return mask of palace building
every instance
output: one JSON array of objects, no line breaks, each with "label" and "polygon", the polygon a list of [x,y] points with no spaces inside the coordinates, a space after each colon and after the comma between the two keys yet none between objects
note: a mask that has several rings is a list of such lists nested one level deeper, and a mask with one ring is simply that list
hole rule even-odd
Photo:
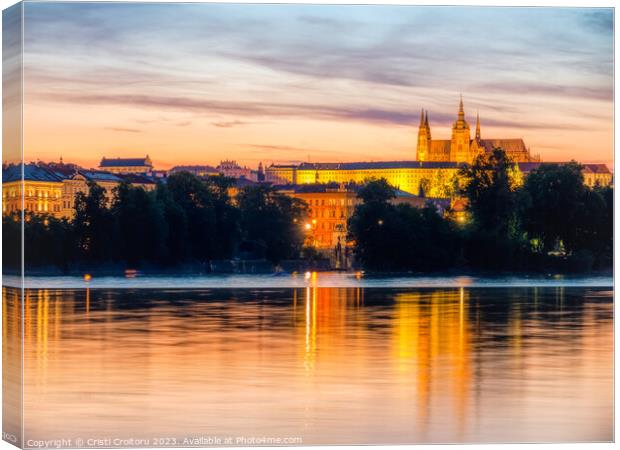
[{"label": "palace building", "polygon": [[3,195],[2,202],[3,214],[19,213],[23,208],[24,212],[45,215],[49,215],[59,218],[72,219],[75,213],[75,198],[78,193],[88,193],[88,182],[93,182],[104,188],[108,204],[112,202],[115,187],[124,181],[148,191],[155,189],[156,183],[152,178],[139,174],[115,174],[108,172],[82,169],[74,165],[60,164],[38,164],[31,163],[12,165],[3,168]]}]

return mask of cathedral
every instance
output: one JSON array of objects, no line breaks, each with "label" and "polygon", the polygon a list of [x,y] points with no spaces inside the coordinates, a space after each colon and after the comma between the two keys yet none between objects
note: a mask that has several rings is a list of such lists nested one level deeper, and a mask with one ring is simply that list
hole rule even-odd
[{"label": "cathedral", "polygon": [[440,140],[431,138],[428,112],[422,110],[417,143],[417,160],[423,162],[444,162],[471,163],[477,155],[491,151],[496,148],[502,148],[514,162],[532,162],[540,160],[531,155],[521,138],[507,139],[482,139],[479,116],[477,116],[476,122],[475,137],[471,138],[470,126],[465,119],[463,102],[461,97],[457,119],[453,124],[451,139]]}]

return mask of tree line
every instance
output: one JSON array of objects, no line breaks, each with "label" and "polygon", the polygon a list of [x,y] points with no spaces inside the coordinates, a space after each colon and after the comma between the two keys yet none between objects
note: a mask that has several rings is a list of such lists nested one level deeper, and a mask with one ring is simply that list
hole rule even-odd
[{"label": "tree line", "polygon": [[[186,171],[168,176],[166,183],[159,183],[154,191],[149,191],[123,183],[114,188],[112,197],[109,201],[105,189],[95,183],[88,183],[88,193],[76,193],[74,217],[70,220],[55,218],[51,215],[27,214],[24,223],[24,257],[26,266],[55,266],[65,270],[73,264],[123,264],[131,268],[146,263],[162,266],[174,266],[184,263],[204,263],[212,260],[229,259],[240,254],[252,258],[264,258],[275,264],[285,259],[298,257],[304,242],[303,224],[307,214],[306,204],[300,200],[284,195],[267,185],[248,186],[240,190],[233,201],[229,193],[234,183],[233,179],[222,176],[215,176],[201,179]],[[19,215],[3,216],[3,244],[5,248],[5,264],[12,269],[19,268],[21,223]]]},{"label": "tree line", "polygon": [[[370,271],[438,271],[451,269],[549,271],[583,271],[611,268],[613,253],[613,189],[608,187],[590,188],[584,185],[581,165],[574,162],[560,165],[543,163],[522,182],[515,165],[500,148],[487,155],[480,155],[471,165],[462,167],[455,188],[467,202],[467,219],[461,223],[451,214],[443,215],[431,202],[422,208],[392,203],[396,190],[383,179],[370,181],[357,190],[360,201],[348,223],[348,239],[353,248],[356,264]],[[316,252],[303,247],[308,208],[305,202],[278,192],[268,184],[243,187],[233,199],[230,194],[235,180],[222,176],[202,178],[183,172],[172,175],[150,192],[123,182],[114,189],[111,196],[97,183],[88,183],[88,192],[76,194],[74,217],[70,220],[28,213],[24,225],[24,259],[27,267],[52,266],[67,270],[74,265],[120,264],[134,269],[146,264],[168,267],[239,257],[245,259],[265,259],[275,264],[287,259],[316,258]],[[3,216],[4,266],[15,271],[20,267],[21,222],[18,215]]]},{"label": "tree line", "polygon": [[467,201],[467,219],[461,224],[452,217],[440,215],[435,206],[429,203],[423,208],[392,204],[390,200],[395,197],[394,188],[384,180],[376,180],[367,184],[358,194],[362,201],[349,221],[349,239],[355,243],[354,251],[357,259],[365,269],[381,271],[430,271],[468,268],[478,270],[559,271],[585,271],[611,268],[613,255],[613,189],[609,187],[590,188],[584,185],[582,167],[573,161],[567,164],[541,164],[522,183],[515,165],[500,148],[488,154],[477,157],[473,163],[460,169],[458,191]]}]

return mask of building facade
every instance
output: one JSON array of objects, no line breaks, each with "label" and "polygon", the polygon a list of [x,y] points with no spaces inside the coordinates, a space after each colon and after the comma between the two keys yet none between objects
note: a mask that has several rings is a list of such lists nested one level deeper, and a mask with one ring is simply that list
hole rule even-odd
[{"label": "building facade", "polygon": [[299,165],[295,164],[272,164],[265,169],[265,181],[274,184],[278,185],[291,184],[297,184],[297,178],[296,176]]},{"label": "building facade", "polygon": [[[347,222],[353,214],[356,206],[362,202],[357,196],[360,185],[348,185],[333,183],[326,184],[312,184],[280,187],[279,192],[304,201],[308,206],[308,222],[300,225],[306,234],[306,245],[315,247],[329,255],[333,256],[339,246],[342,248],[346,244],[347,228]],[[422,207],[429,201],[433,202],[440,213],[444,213],[449,204],[438,199],[422,198],[398,189],[395,193],[395,198],[390,201],[394,204],[407,204],[414,207]]]},{"label": "building facade", "polygon": [[124,181],[148,191],[156,189],[156,182],[148,177],[138,174],[115,174],[108,172],[82,169],[72,165],[53,164],[45,165],[31,164],[23,164],[23,180],[22,182],[21,165],[13,165],[3,170],[3,214],[9,214],[16,213],[22,210],[22,192],[24,193],[23,202],[23,207],[26,213],[48,214],[60,219],[73,219],[75,212],[75,200],[78,193],[88,193],[88,183],[93,182],[104,188],[108,206],[112,202],[114,195],[114,188]]},{"label": "building facade", "polygon": [[453,123],[451,139],[432,139],[428,111],[422,110],[418,133],[416,160],[421,161],[451,162],[462,163],[471,163],[478,154],[488,153],[497,148],[502,148],[514,162],[532,162],[541,160],[536,156],[532,156],[530,150],[521,138],[482,139],[482,135],[479,116],[477,116],[475,132],[472,139],[470,126],[465,117],[463,101],[461,97],[456,121]]},{"label": "building facade", "polygon": [[145,158],[102,158],[99,167],[100,170],[108,172],[124,174],[135,173],[141,174],[150,173],[153,169],[153,164],[149,156],[147,154]]},{"label": "building facade", "polygon": [[[3,170],[3,214],[9,214],[18,213],[22,211],[38,214],[48,214],[58,218],[62,218],[62,195],[63,187],[62,178],[46,168],[33,164],[13,165]],[[23,169],[23,181],[22,178],[22,167]]]},{"label": "building facade", "polygon": [[[605,164],[582,164],[583,169],[582,172],[585,185],[591,188],[598,186],[604,187],[613,185],[613,174]],[[547,162],[543,163],[539,162],[533,162],[531,163],[518,163],[517,165],[518,169],[523,176],[523,178],[527,177],[529,173],[538,168],[542,164],[554,164],[561,165],[566,163],[560,162]]]}]

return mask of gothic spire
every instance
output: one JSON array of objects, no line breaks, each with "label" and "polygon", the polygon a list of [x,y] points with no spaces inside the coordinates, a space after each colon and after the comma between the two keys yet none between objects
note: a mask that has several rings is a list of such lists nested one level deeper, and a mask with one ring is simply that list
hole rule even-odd
[{"label": "gothic spire", "polygon": [[476,140],[480,140],[481,138],[480,123],[479,114],[477,111],[476,129]]},{"label": "gothic spire", "polygon": [[425,120],[424,109],[421,110],[421,111],[420,128],[424,126]]},{"label": "gothic spire", "polygon": [[459,110],[458,115],[459,120],[464,120],[464,110],[462,94],[460,96]]}]

